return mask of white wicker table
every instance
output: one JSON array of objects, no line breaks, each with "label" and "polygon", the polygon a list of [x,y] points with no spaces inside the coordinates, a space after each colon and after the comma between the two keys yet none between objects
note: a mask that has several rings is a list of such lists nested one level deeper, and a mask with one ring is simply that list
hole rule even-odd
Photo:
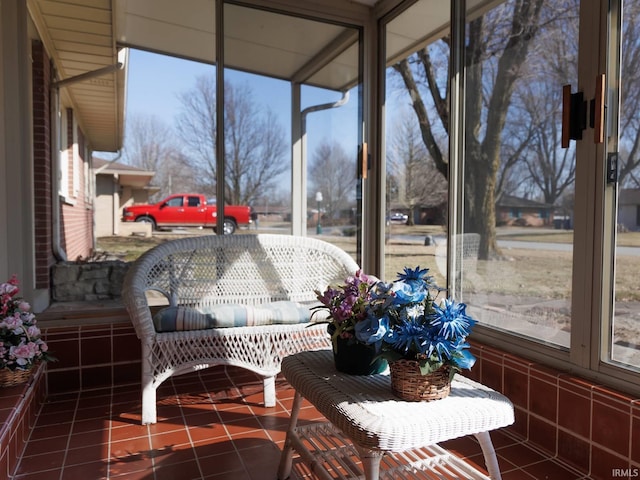
[{"label": "white wicker table", "polygon": [[[278,476],[280,480],[288,479],[292,468],[293,450],[297,451],[304,462],[320,478],[328,480],[363,477],[368,480],[407,478],[474,478],[500,480],[501,476],[489,432],[514,423],[513,405],[506,397],[487,387],[458,375],[454,378],[450,395],[445,399],[429,402],[405,402],[392,395],[389,374],[358,376],[343,374],[335,370],[331,349],[299,353],[283,358],[282,371],[288,382],[296,391],[287,437],[280,461]],[[473,434],[479,441],[490,477],[481,473],[462,460],[436,445],[442,441]],[[303,397],[307,399],[330,423],[297,424]]]}]

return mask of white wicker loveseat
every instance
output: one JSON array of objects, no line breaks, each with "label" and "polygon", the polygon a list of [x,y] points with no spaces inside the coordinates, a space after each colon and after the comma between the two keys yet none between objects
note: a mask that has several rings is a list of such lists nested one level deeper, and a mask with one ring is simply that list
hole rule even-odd
[{"label": "white wicker loveseat", "polygon": [[302,311],[317,303],[315,290],[323,290],[327,285],[344,281],[345,277],[356,272],[358,266],[346,252],[328,243],[312,238],[283,235],[248,235],[200,236],[168,241],[153,248],[142,255],[129,268],[123,286],[122,297],[142,346],[142,424],[156,423],[156,389],[169,377],[216,365],[230,365],[244,367],[264,377],[264,402],[267,407],[275,405],[275,376],[280,372],[281,362],[285,356],[305,350],[331,347],[325,326],[306,323],[283,323],[260,325],[207,328],[193,330],[157,331],[157,313],[153,315],[150,306],[154,304],[169,305],[164,310],[190,308],[204,310],[231,305],[235,308],[260,309],[276,303],[296,302],[296,306]]}]

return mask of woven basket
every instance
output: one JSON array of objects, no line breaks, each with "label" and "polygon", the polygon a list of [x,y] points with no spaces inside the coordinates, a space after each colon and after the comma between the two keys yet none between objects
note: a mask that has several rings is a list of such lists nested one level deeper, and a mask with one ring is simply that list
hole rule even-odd
[{"label": "woven basket", "polygon": [[417,361],[406,360],[402,359],[390,363],[390,369],[392,389],[394,394],[404,400],[411,401],[430,401],[444,398],[449,395],[451,382],[450,377],[450,367],[444,366],[433,372],[426,375],[422,375]]},{"label": "woven basket", "polygon": [[23,370],[19,369],[11,370],[7,368],[2,368],[4,369],[0,369],[0,387],[9,387],[19,385],[27,382],[32,372],[31,369]]}]

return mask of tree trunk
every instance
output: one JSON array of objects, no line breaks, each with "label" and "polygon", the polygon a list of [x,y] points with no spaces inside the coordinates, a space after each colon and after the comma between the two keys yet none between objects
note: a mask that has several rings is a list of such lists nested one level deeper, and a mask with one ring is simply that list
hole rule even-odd
[{"label": "tree trunk", "polygon": [[489,99],[484,126],[484,138],[479,140],[482,124],[482,103],[480,94],[483,90],[483,64],[486,47],[483,36],[483,17],[470,23],[467,57],[467,71],[466,103],[467,109],[465,175],[465,232],[480,233],[479,259],[488,260],[492,254],[501,255],[497,246],[495,206],[496,181],[501,159],[502,135],[512,94],[523,64],[526,60],[529,46],[538,29],[538,21],[543,0],[533,0],[526,2],[515,2],[511,26],[511,34],[498,62],[494,85]]}]

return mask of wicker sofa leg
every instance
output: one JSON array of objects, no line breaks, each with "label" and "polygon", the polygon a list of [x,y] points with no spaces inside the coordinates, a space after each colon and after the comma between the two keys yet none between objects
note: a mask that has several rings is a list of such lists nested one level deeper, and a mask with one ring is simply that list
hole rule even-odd
[{"label": "wicker sofa leg", "polygon": [[271,376],[269,377],[265,377],[263,381],[263,385],[264,403],[265,407],[274,407],[276,403],[275,382],[275,376]]},{"label": "wicker sofa leg", "polygon": [[151,360],[151,353],[152,349],[149,341],[142,341],[142,370],[141,374],[142,394],[142,418],[141,422],[143,425],[148,424],[153,424],[157,422],[156,397],[156,389],[153,372],[153,366]]},{"label": "wicker sofa leg", "polygon": [[143,381],[142,404],[142,424],[154,424],[157,422],[156,401],[156,389],[153,385],[153,381],[148,380]]}]

